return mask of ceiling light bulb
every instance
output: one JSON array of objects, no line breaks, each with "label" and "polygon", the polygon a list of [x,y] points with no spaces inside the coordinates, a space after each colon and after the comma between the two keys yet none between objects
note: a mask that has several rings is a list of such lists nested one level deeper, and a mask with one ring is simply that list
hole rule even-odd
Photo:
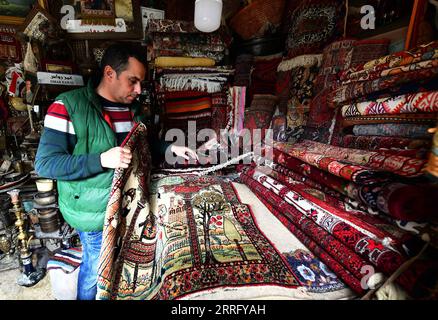
[{"label": "ceiling light bulb", "polygon": [[195,15],[194,21],[195,27],[199,30],[203,32],[212,32],[217,30],[220,26],[221,22],[222,9],[223,3],[222,5],[222,0],[196,0],[195,5]]}]

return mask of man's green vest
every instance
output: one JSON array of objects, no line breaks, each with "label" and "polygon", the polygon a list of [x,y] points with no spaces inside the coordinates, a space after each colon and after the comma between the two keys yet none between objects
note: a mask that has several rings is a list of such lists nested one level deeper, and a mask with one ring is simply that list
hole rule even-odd
[{"label": "man's green vest", "polygon": [[[59,197],[58,202],[61,213],[68,224],[79,231],[99,231],[103,229],[104,220],[107,203],[114,173],[114,169],[105,169],[103,172],[85,179],[70,181],[57,181]],[[77,139],[76,145],[73,151],[73,155],[90,154],[100,154],[118,145],[115,133],[109,125],[104,119],[100,100],[91,81],[90,81],[86,87],[64,93],[58,96],[57,100],[62,100],[66,108],[73,125]]]}]

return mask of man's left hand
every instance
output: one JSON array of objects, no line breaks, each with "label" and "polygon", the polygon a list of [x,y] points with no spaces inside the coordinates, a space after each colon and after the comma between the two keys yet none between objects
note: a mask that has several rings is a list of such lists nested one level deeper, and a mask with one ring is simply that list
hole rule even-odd
[{"label": "man's left hand", "polygon": [[171,147],[171,151],[177,155],[187,160],[190,160],[190,158],[195,159],[198,161],[199,161],[199,159],[197,153],[193,150],[189,148],[184,146],[180,146],[172,145]]}]

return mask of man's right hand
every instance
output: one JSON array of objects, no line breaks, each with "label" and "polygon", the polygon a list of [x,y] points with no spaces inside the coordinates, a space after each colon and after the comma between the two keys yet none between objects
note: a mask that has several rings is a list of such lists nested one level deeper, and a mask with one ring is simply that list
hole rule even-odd
[{"label": "man's right hand", "polygon": [[114,169],[119,168],[128,168],[129,165],[132,159],[132,154],[129,148],[123,147],[125,148],[119,147],[115,147],[105,152],[100,155],[101,166],[104,168],[110,168]]}]

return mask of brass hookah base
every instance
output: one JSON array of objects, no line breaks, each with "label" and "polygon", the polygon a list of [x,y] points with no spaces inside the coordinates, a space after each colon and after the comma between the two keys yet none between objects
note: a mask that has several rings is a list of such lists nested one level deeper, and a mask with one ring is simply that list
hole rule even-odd
[{"label": "brass hookah base", "polygon": [[29,244],[32,237],[28,238],[27,233],[24,227],[23,212],[18,195],[19,195],[19,190],[15,189],[8,192],[11,197],[14,210],[17,219],[15,225],[19,232],[18,237],[20,248],[20,261],[22,268],[22,273],[17,280],[17,284],[21,286],[29,287],[33,286],[39,282],[45,275],[45,269],[41,268],[34,268],[32,260],[32,253],[29,249]]},{"label": "brass hookah base", "polygon": [[21,253],[20,258],[22,266],[22,273],[17,280],[18,285],[27,287],[31,287],[38,283],[45,275],[45,269],[41,268],[34,268],[32,261],[32,253],[29,252],[25,254]]}]

